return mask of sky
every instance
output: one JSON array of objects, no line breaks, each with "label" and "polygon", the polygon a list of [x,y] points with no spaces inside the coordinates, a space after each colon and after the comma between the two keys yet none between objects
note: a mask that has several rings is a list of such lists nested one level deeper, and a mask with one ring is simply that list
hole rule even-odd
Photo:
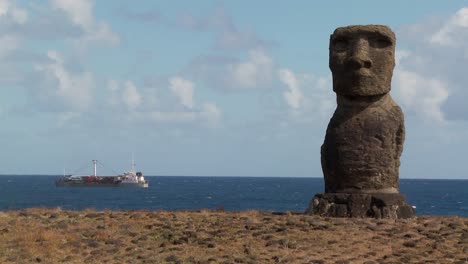
[{"label": "sky", "polygon": [[101,0],[0,0],[0,174],[52,174],[92,172],[92,159],[100,160],[99,173],[121,172],[130,169],[133,154],[138,169],[146,175],[323,177],[320,162],[320,149],[328,123],[336,106],[328,63],[329,36],[337,27],[358,24],[382,24],[390,26],[397,35],[396,58],[397,64],[393,74],[391,95],[402,108],[405,115],[406,137],[400,170],[400,178],[468,179],[468,154],[468,88],[468,1],[417,0],[413,1],[346,1],[196,0],[147,1]]}]

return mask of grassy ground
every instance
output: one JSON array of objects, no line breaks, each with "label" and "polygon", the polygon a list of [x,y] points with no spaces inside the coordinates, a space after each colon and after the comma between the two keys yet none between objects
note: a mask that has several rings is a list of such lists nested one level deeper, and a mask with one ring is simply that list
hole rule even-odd
[{"label": "grassy ground", "polygon": [[296,214],[275,214],[270,212],[248,211],[239,212],[193,211],[97,211],[93,210],[69,211],[55,209],[34,208],[23,210],[0,212],[0,263],[271,263],[468,263],[468,218],[456,217],[438,217],[424,216],[409,220],[388,220],[326,218]]}]

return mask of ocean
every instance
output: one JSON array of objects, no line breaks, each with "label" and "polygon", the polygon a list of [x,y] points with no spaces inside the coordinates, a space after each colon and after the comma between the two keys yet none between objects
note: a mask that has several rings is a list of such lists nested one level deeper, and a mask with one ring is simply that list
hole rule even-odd
[{"label": "ocean", "polygon": [[[265,177],[167,177],[160,176],[156,177],[146,176],[149,181],[149,188],[89,187],[56,187],[53,181],[60,176],[41,176],[1,175],[0,180],[0,210],[9,210],[36,207],[60,208],[65,209],[80,210],[90,208],[98,210],[131,210],[135,209],[156,210],[195,210],[204,209],[234,211],[247,210],[251,209],[282,212],[289,211],[304,211],[315,194],[323,191],[323,178]],[[400,192],[406,196],[409,203],[416,206],[417,215],[449,215],[468,216],[468,180],[436,180],[414,179],[400,179]]]}]

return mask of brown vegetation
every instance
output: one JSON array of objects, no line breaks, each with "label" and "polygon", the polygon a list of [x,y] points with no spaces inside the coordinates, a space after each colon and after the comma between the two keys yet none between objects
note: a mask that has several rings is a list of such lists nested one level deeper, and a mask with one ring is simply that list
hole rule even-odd
[{"label": "brown vegetation", "polygon": [[248,211],[241,212],[193,211],[97,211],[93,210],[73,211],[34,208],[24,210],[0,212],[0,263],[369,263],[468,263],[468,218],[423,216],[408,220],[389,220],[326,218],[297,214],[277,214],[270,212]]}]

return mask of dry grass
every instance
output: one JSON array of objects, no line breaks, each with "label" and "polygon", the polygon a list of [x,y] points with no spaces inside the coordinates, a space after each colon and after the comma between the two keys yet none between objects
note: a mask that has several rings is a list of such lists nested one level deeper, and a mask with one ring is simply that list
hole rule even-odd
[{"label": "dry grass", "polygon": [[82,211],[68,211],[57,209],[33,208],[24,210],[0,212],[0,263],[369,263],[468,263],[468,218],[452,217],[420,217],[410,220],[389,220],[325,218],[296,214],[279,214],[255,211],[230,212],[202,210],[197,212],[185,211],[170,212],[166,211],[97,211],[90,209]]}]

